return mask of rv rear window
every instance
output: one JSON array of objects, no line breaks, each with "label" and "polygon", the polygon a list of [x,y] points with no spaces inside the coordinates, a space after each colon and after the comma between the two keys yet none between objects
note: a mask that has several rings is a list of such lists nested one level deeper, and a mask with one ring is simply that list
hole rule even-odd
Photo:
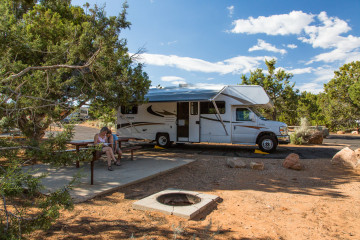
[{"label": "rv rear window", "polygon": [[[216,114],[216,111],[214,106],[212,102],[200,102],[200,113],[203,114]],[[220,114],[224,114],[225,112],[225,102],[223,101],[217,101],[215,102],[216,104]]]},{"label": "rv rear window", "polygon": [[138,110],[138,107],[137,106],[129,107],[122,106],[121,109],[121,113],[124,114],[137,114]]}]

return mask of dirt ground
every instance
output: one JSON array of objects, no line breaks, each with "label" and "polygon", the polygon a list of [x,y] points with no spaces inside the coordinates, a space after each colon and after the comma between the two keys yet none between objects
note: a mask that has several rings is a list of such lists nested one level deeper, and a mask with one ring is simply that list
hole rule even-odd
[{"label": "dirt ground", "polygon": [[[312,153],[303,154],[301,161],[305,170],[299,171],[284,169],[281,165],[283,158],[278,157],[297,151],[290,147],[280,150],[280,155],[264,155],[261,160],[266,168],[262,171],[252,170],[248,167],[244,169],[233,169],[226,166],[227,153],[218,154],[223,149],[212,150],[217,147],[211,145],[207,148],[196,147],[186,148],[176,148],[168,150],[156,150],[148,146],[137,154],[172,156],[187,158],[195,158],[197,161],[171,172],[137,184],[122,188],[112,193],[76,205],[73,211],[63,213],[60,219],[46,232],[38,232],[32,235],[31,239],[197,239],[360,239],[360,172],[332,167],[329,158],[325,153],[323,158],[318,154],[313,158],[308,158]],[[205,213],[192,220],[188,220],[155,212],[132,210],[132,202],[168,188],[176,188],[218,195],[221,199],[213,210]],[[343,147],[327,145],[322,147],[324,153],[337,151]],[[238,150],[229,149],[231,153],[246,153],[245,147]],[[244,159],[248,166],[253,159],[251,155]]]}]

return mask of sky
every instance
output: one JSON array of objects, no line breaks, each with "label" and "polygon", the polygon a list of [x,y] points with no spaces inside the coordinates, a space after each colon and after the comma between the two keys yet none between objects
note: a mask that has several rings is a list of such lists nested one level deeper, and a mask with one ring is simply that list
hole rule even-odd
[{"label": "sky", "polygon": [[[251,71],[261,68],[266,70],[265,60],[277,59],[276,67],[281,68],[294,75],[290,82],[295,83],[295,89],[316,93],[323,91],[323,85],[334,77],[334,71],[338,70],[343,64],[360,60],[360,0],[295,0],[150,0],[128,0],[129,5],[127,18],[132,24],[130,29],[121,31],[120,38],[127,38],[129,53],[134,54],[143,49],[138,59],[144,64],[144,71],[148,73],[153,87],[158,86],[166,87],[187,84],[202,88],[218,88],[223,85],[233,85],[240,84],[242,74],[249,76]],[[83,6],[86,1],[92,5],[104,6],[108,17],[121,13],[123,0],[73,0],[71,4]]]}]

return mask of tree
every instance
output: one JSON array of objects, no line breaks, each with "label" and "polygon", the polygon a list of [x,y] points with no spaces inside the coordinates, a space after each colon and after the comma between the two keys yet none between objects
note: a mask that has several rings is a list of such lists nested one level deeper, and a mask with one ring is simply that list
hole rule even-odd
[{"label": "tree", "polygon": [[305,117],[309,120],[312,125],[320,125],[325,124],[325,117],[320,107],[319,100],[321,98],[321,94],[313,94],[313,93],[305,91],[300,93],[297,109],[298,119]]},{"label": "tree", "polygon": [[[73,203],[69,191],[79,176],[77,176],[67,185],[59,189],[45,195],[40,192],[44,189],[40,181],[47,175],[35,176],[32,171],[25,171],[21,168],[30,161],[33,156],[42,162],[57,165],[69,164],[76,160],[91,159],[92,153],[92,149],[76,154],[69,152],[62,154],[59,153],[66,148],[66,143],[73,137],[72,128],[68,125],[65,130],[55,136],[53,135],[49,136],[48,141],[43,141],[37,146],[23,146],[21,142],[0,139],[0,157],[2,160],[0,168],[0,239],[20,239],[27,234],[35,230],[41,229],[45,230],[49,228],[59,216],[62,209],[68,210],[73,208]],[[23,152],[25,148],[28,152]]]},{"label": "tree", "polygon": [[266,76],[261,68],[250,72],[250,77],[248,78],[244,75],[241,76],[242,82],[241,84],[250,85],[258,85],[262,86],[267,93],[274,104],[274,109],[270,112],[272,120],[278,120],[286,122],[289,124],[295,124],[297,120],[296,116],[296,112],[298,96],[298,90],[294,90],[294,84],[290,84],[290,79],[294,76],[290,73],[288,73],[281,69],[275,70],[276,59],[273,59],[269,61],[265,60],[268,69],[268,73]]},{"label": "tree", "polygon": [[93,9],[87,9],[86,14],[81,7],[71,5],[71,0],[16,0],[3,0],[0,4],[0,110],[0,117],[6,118],[3,122],[19,127],[26,137],[38,141],[44,134],[45,130],[52,122],[63,119],[76,108],[98,99],[115,109],[121,105],[141,103],[150,85],[147,74],[143,70],[143,65],[134,62],[134,57],[129,55],[125,39],[119,38],[122,30],[130,27],[130,23],[126,19],[127,3],[123,4],[123,10],[118,16],[107,17],[103,8],[99,8],[95,5]]},{"label": "tree", "polygon": [[360,90],[359,86],[360,78],[360,61],[344,64],[339,70],[334,72],[334,78],[324,85],[325,92],[321,99],[321,106],[324,112],[325,117],[328,124],[331,129],[335,130],[354,127],[356,125],[355,120],[360,119],[360,104],[359,100]]},{"label": "tree", "polygon": [[92,118],[99,119],[102,123],[106,125],[113,124],[116,122],[117,110],[117,109],[108,106],[102,101],[98,100],[91,103],[89,110],[89,114]]}]

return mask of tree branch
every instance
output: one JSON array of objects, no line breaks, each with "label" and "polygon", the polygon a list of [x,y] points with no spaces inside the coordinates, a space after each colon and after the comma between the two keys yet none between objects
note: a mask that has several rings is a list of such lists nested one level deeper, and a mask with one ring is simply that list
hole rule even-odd
[{"label": "tree branch", "polygon": [[20,77],[24,75],[30,71],[35,70],[47,70],[63,68],[76,69],[82,69],[87,68],[90,66],[94,63],[97,56],[100,52],[101,50],[101,43],[99,48],[92,56],[87,62],[86,64],[81,66],[67,65],[60,64],[60,65],[45,66],[41,66],[29,67],[26,68],[20,72],[16,74],[14,74],[6,78],[1,81],[3,83]]}]

